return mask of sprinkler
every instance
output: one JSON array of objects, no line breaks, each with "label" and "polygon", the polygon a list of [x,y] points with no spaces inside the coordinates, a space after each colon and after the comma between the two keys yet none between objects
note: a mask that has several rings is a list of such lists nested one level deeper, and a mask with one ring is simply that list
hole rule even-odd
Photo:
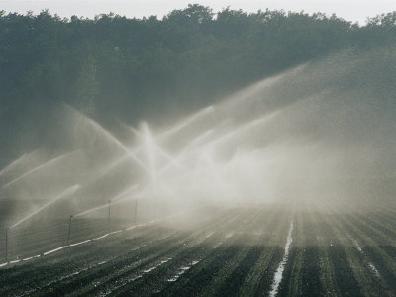
[{"label": "sprinkler", "polygon": [[73,216],[74,215],[70,215],[69,219],[68,228],[67,238],[66,245],[67,246],[69,245],[71,232],[71,227]]},{"label": "sprinkler", "polygon": [[9,262],[8,255],[8,240],[10,227],[7,227],[5,233],[5,254],[7,264]]}]

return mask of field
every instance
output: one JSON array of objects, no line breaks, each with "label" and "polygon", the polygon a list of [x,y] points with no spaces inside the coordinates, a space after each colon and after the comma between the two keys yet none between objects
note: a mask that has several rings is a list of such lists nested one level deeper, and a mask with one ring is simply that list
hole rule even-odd
[{"label": "field", "polygon": [[114,229],[112,234],[85,242],[84,238],[72,238],[70,246],[30,259],[27,253],[22,256],[29,259],[4,266],[0,269],[0,296],[302,296],[396,296],[396,214],[393,210],[379,209],[368,211],[338,211],[311,208],[287,209],[280,206],[248,207],[214,211],[204,219],[196,219],[187,224],[181,218],[177,218],[137,225],[118,231]]}]

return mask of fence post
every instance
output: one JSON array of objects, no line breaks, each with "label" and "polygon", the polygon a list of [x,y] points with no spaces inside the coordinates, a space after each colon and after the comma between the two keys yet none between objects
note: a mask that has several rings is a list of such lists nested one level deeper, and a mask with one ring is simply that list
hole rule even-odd
[{"label": "fence post", "polygon": [[8,247],[9,233],[9,229],[11,228],[7,227],[6,226],[5,237],[5,255],[7,264],[9,262],[8,253]]},{"label": "fence post", "polygon": [[67,246],[69,245],[71,233],[71,227],[73,216],[74,215],[70,215],[69,219],[68,228],[67,238],[66,245]]}]

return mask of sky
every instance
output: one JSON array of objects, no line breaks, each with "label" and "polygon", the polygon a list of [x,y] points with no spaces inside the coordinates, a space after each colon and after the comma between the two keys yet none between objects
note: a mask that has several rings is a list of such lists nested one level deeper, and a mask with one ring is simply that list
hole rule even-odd
[{"label": "sky", "polygon": [[386,12],[396,11],[396,0],[285,0],[189,0],[80,0],[0,0],[0,10],[4,10],[7,12],[18,12],[23,13],[30,11],[37,13],[44,9],[49,9],[51,13],[55,13],[63,17],[69,17],[73,15],[82,16],[91,18],[98,14],[112,12],[123,16],[140,18],[144,16],[156,15],[160,17],[167,14],[170,10],[184,8],[190,3],[198,3],[212,8],[216,11],[229,6],[233,9],[242,9],[249,12],[254,12],[260,9],[282,9],[286,11],[304,11],[309,13],[318,12],[323,12],[329,14],[335,13],[346,20],[363,24],[367,18]]}]

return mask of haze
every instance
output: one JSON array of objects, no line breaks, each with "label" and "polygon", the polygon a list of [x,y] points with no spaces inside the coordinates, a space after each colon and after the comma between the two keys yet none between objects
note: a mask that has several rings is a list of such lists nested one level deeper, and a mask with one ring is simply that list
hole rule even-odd
[{"label": "haze", "polygon": [[[0,12],[0,209],[0,296],[50,296],[229,297],[396,296],[396,12],[389,1],[366,5],[363,1],[337,2],[203,2],[205,6],[178,1],[38,1],[5,3],[11,11],[35,10],[26,14]],[[361,21],[367,16],[374,16],[361,26],[345,20]],[[76,14],[95,18],[62,18],[54,13],[64,16]],[[135,18],[153,14],[159,17]]]}]

